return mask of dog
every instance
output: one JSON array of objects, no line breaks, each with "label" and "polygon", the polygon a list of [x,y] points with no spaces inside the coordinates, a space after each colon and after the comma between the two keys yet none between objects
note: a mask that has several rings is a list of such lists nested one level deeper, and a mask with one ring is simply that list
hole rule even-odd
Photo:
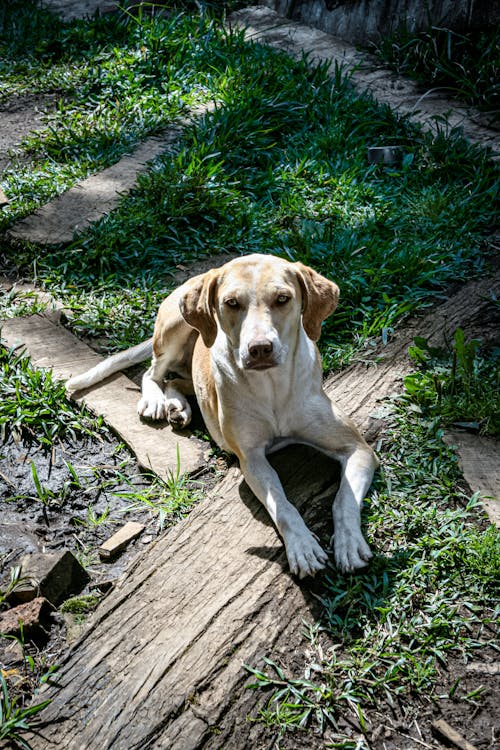
[{"label": "dog", "polygon": [[342,572],[351,572],[366,565],[372,555],[360,528],[360,508],[379,461],[350,419],[326,396],[322,386],[322,368],[317,344],[323,321],[337,308],[339,287],[309,267],[273,256],[256,254],[239,257],[187,281],[160,303],[152,339],[111,357],[84,374],[67,381],[68,392],[90,387],[113,373],[152,357],[151,365],[142,379],[142,395],[138,405],[138,415],[152,420],[167,419],[174,429],[187,427],[192,415],[187,395],[195,394],[207,427],[214,441],[223,449],[236,455],[246,482],[268,512],[284,542],[291,572],[301,577],[312,576],[325,567],[328,556],[295,507],[287,499],[278,476],[266,458],[267,454],[290,443],[304,443],[341,462],[341,482],[333,504],[335,563]]}]

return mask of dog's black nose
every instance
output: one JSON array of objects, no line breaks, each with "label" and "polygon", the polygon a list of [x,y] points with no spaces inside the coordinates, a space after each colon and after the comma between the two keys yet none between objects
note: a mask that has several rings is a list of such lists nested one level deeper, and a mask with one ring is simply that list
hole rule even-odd
[{"label": "dog's black nose", "polygon": [[253,360],[266,359],[272,354],[273,350],[273,346],[272,342],[267,339],[257,339],[249,343],[248,350],[250,356]]}]

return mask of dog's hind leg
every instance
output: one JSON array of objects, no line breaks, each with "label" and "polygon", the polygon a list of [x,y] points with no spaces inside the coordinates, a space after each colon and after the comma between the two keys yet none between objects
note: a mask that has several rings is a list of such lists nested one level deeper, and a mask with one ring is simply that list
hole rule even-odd
[{"label": "dog's hind leg", "polygon": [[138,405],[138,415],[154,420],[167,419],[174,428],[181,428],[187,426],[191,419],[191,409],[186,396],[193,393],[191,374],[192,353],[198,333],[185,322],[179,311],[176,291],[160,305],[153,338],[153,354],[151,366],[144,375],[142,381],[142,396]]}]

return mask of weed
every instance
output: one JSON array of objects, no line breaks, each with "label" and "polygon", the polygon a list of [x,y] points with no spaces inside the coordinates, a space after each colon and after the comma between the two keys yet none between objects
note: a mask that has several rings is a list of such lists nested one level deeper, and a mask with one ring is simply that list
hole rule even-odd
[{"label": "weed", "polygon": [[[0,439],[3,443],[10,439],[37,443],[49,448],[64,436],[74,441],[79,437],[101,435],[105,432],[102,419],[91,417],[85,409],[73,406],[66,397],[63,382],[56,382],[49,370],[32,368],[28,359],[23,353],[18,354],[0,345]],[[43,489],[40,484],[37,488],[39,499],[46,499]],[[38,479],[34,475],[35,486]]]},{"label": "weed", "polygon": [[410,357],[424,369],[405,377],[406,398],[419,407],[429,416],[439,419],[443,425],[455,424],[489,435],[500,435],[500,364],[498,351],[493,351],[489,357],[479,356],[480,341],[475,339],[466,342],[463,330],[459,328],[455,332],[451,346],[451,351],[447,352],[432,346],[422,337],[416,338],[413,346],[409,350]]},{"label": "weed", "polygon": [[201,497],[201,491],[195,482],[189,479],[188,475],[181,473],[179,449],[177,445],[177,460],[176,469],[168,473],[167,478],[163,481],[156,477],[152,477],[152,483],[144,489],[140,490],[136,489],[118,492],[113,494],[129,501],[126,511],[135,510],[142,508],[147,508],[151,514],[158,516],[159,530],[163,530],[166,521],[185,516],[191,508]]},{"label": "weed", "polygon": [[22,733],[26,732],[33,728],[33,718],[50,703],[50,699],[37,704],[26,706],[20,705],[18,697],[10,695],[6,679],[0,673],[0,739],[13,741],[17,743],[26,750],[31,750],[30,744],[22,737]]},{"label": "weed", "polygon": [[20,587],[22,587],[26,580],[27,579],[20,574],[22,570],[21,566],[15,566],[10,568],[9,580],[5,588],[0,590],[0,605],[6,602],[13,593]]},{"label": "weed", "polygon": [[374,51],[397,71],[410,76],[435,87],[446,87],[458,98],[477,105],[497,116],[500,99],[499,76],[500,72],[499,33],[498,28],[493,25],[488,29],[461,33],[449,29],[432,26],[428,29],[417,33],[412,33],[402,27],[395,35],[387,36],[373,47]]},{"label": "weed", "polygon": [[32,697],[43,685],[51,682],[57,669],[56,665],[46,668],[45,659],[41,654],[37,653],[33,656],[26,650],[23,631],[21,626],[21,633],[19,637],[1,635],[1,637],[17,641],[21,648],[23,656],[23,666],[21,671],[17,669],[7,670],[0,670],[0,739],[21,747],[25,750],[32,750],[31,745],[23,736],[26,732],[36,730],[36,722],[37,716],[51,701],[50,699],[33,704]]}]

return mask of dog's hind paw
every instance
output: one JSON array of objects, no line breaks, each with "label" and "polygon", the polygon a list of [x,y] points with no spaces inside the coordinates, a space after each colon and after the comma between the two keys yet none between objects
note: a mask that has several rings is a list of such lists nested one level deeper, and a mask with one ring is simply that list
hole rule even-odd
[{"label": "dog's hind paw", "polygon": [[287,540],[286,545],[287,556],[291,572],[298,575],[301,580],[308,575],[314,576],[321,570],[325,568],[328,556],[312,533],[308,532]]},{"label": "dog's hind paw", "polygon": [[175,429],[181,429],[187,426],[191,420],[191,410],[188,403],[183,404],[173,401],[169,401],[167,408],[167,418],[171,426]]}]

